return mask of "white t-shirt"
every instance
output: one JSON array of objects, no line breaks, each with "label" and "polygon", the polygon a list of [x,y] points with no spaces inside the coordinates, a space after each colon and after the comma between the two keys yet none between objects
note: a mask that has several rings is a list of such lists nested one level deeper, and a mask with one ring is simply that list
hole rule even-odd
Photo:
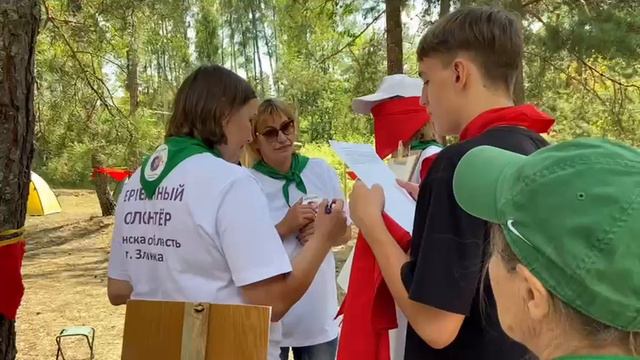
[{"label": "white t-shirt", "polygon": [[[282,319],[283,335],[282,346],[292,347],[310,346],[327,342],[337,337],[338,333],[338,323],[334,319],[338,309],[335,273],[335,262],[333,253],[329,253],[323,262],[309,289],[302,298],[298,301]],[[323,159],[310,159],[301,176],[307,189],[306,195],[299,191],[292,183],[289,188],[290,201],[292,205],[302,197],[314,195],[324,199],[345,199],[336,173]],[[275,180],[254,170],[251,170],[261,184],[267,198],[271,216],[274,224],[279,223],[284,217],[289,209],[282,193],[283,180]],[[290,259],[294,259],[302,248],[295,234],[283,240],[284,244]]]},{"label": "white t-shirt", "polygon": [[420,175],[422,163],[426,158],[432,155],[436,154],[440,152],[442,148],[440,146],[432,145],[424,149],[421,153],[419,158],[414,172],[411,178],[410,182],[418,184],[421,182]]},{"label": "white t-shirt", "polygon": [[[291,265],[280,239],[267,212],[267,202],[255,178],[245,169],[208,154],[198,154],[185,159],[166,177],[158,188],[153,200],[146,200],[140,184],[139,168],[123,188],[117,205],[108,274],[111,278],[129,281],[133,287],[132,299],[160,300],[217,303],[245,303],[240,287],[291,271]],[[281,334],[280,323],[273,323],[271,329],[269,359],[278,359]]]}]

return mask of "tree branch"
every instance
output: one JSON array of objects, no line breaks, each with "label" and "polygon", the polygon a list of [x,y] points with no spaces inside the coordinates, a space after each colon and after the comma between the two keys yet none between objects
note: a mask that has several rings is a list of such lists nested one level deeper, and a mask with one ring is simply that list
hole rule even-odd
[{"label": "tree branch", "polygon": [[318,62],[319,63],[323,63],[327,60],[337,55],[343,51],[345,49],[350,46],[361,36],[375,23],[384,15],[385,11],[381,11],[369,24],[366,25],[364,29],[335,52],[325,57]]},{"label": "tree branch", "polygon": [[51,17],[49,8],[46,0],[42,2],[44,6],[48,20],[52,25],[56,29],[71,52],[73,58],[82,71],[83,76],[87,85],[103,104],[111,116],[115,116],[111,111],[111,107],[115,108],[119,116],[126,119],[126,116],[115,103],[112,95],[104,81],[93,73],[92,76],[100,82],[109,95],[112,104],[109,104],[102,94],[94,86],[88,77],[87,72],[79,57],[77,52],[74,48],[71,43],[53,17]]},{"label": "tree branch", "polygon": [[529,51],[525,51],[525,55],[531,55],[540,59],[555,69],[559,71],[569,78],[579,83],[583,88],[589,92],[596,98],[604,105],[608,105],[606,101],[593,89],[583,80],[569,73],[556,64],[549,60],[542,54]]},{"label": "tree branch", "polygon": [[88,51],[76,50],[76,53],[81,54],[87,54],[93,57],[97,57],[112,64],[118,68],[118,69],[124,73],[128,72],[127,71],[122,64],[110,59],[106,56],[98,55]]},{"label": "tree branch", "polygon": [[640,90],[640,86],[634,84],[630,84],[624,83],[616,79],[615,79],[608,75],[603,73],[593,66],[586,62],[586,61],[576,54],[572,53],[569,53],[573,56],[581,63],[587,67],[591,71],[595,73],[601,77],[606,79],[611,82],[621,87],[626,88],[635,88],[639,90]]},{"label": "tree branch", "polygon": [[[640,90],[640,86],[633,84],[624,83],[600,71],[591,65],[585,60],[577,54],[572,52],[568,51],[570,55],[574,57],[578,61],[587,67],[591,71],[595,73],[601,77],[619,86],[626,88],[635,88]],[[542,25],[546,27],[547,25],[546,23],[539,15],[532,11],[527,11],[527,13],[537,19]]]},{"label": "tree branch", "polygon": [[543,0],[531,0],[523,4],[522,5],[523,8],[528,7],[528,6],[533,5],[542,1]]}]

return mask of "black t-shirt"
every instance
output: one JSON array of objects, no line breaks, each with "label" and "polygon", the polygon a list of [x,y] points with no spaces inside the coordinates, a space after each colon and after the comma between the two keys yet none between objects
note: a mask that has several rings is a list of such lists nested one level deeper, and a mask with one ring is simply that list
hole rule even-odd
[{"label": "black t-shirt", "polygon": [[402,279],[411,300],[453,313],[462,314],[466,316],[456,340],[440,351],[431,347],[409,326],[406,337],[405,360],[456,359],[518,360],[531,357],[526,348],[507,337],[502,330],[498,321],[494,297],[487,277],[484,282],[484,287],[480,290],[481,278],[488,253],[489,227],[488,223],[465,212],[457,203],[454,197],[452,185],[455,168],[463,156],[471,149],[483,145],[488,145],[527,155],[548,144],[540,135],[523,128],[503,126],[490,129],[476,137],[444,148],[438,155],[420,189],[414,222],[411,260],[402,267]]}]

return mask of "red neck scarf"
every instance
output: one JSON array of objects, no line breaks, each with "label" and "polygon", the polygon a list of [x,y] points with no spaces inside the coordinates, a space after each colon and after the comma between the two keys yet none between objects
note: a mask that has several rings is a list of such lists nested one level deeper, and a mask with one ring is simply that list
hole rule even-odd
[{"label": "red neck scarf", "polygon": [[492,128],[504,126],[513,126],[525,128],[537,133],[548,133],[556,121],[551,117],[538,109],[531,104],[525,105],[497,108],[486,111],[480,114],[469,123],[465,127],[460,134],[460,141],[464,141],[475,137]]},{"label": "red neck scarf", "polygon": [[429,120],[429,115],[425,108],[419,102],[419,97],[404,97],[402,98],[395,98],[376,104],[371,110],[374,120],[374,132],[376,153],[383,159],[390,155],[398,149],[398,145],[400,141],[408,146],[412,138]]}]

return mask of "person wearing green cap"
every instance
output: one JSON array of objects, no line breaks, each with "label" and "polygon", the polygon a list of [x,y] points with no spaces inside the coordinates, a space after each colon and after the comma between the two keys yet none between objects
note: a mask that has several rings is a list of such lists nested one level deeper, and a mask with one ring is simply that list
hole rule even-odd
[{"label": "person wearing green cap", "polygon": [[551,146],[526,156],[489,146],[478,147],[470,151],[461,159],[454,174],[453,187],[455,197],[462,208],[472,215],[496,224],[492,236],[492,252],[488,268],[501,326],[508,335],[525,345],[541,359],[635,359],[640,350],[640,151],[629,146],[601,139],[579,139]]},{"label": "person wearing green cap", "polygon": [[108,274],[107,294],[112,304],[121,305],[132,299],[264,305],[271,306],[271,321],[269,360],[279,360],[281,331],[279,320],[306,292],[331,249],[346,229],[346,218],[342,210],[343,202],[338,199],[331,213],[321,212],[315,219],[315,232],[292,263],[270,218],[267,201],[258,183],[248,170],[237,165],[244,148],[253,138],[251,120],[256,115],[258,104],[255,93],[247,81],[221,65],[200,66],[185,79],[177,92],[173,112],[168,124],[164,142],[143,163],[123,188],[116,210]]}]

